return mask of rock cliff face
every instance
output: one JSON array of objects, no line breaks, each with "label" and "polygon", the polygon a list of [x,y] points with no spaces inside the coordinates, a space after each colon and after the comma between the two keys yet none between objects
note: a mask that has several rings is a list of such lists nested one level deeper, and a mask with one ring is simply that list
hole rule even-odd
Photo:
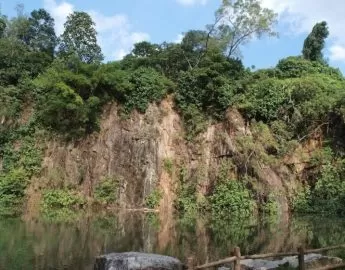
[{"label": "rock cliff face", "polygon": [[[168,98],[159,104],[152,104],[144,115],[134,112],[126,118],[121,117],[116,104],[110,104],[105,107],[100,123],[100,131],[78,141],[64,143],[57,139],[48,141],[46,147],[42,173],[33,185],[56,187],[68,186],[78,189],[88,196],[92,196],[96,185],[104,178],[115,178],[120,182],[117,196],[120,206],[124,208],[135,208],[142,207],[146,198],[155,188],[159,187],[163,194],[160,207],[169,213],[172,208],[179,171],[182,167],[187,168],[188,178],[193,179],[197,182],[197,190],[201,196],[207,194],[213,188],[221,165],[224,161],[229,160],[236,165],[231,172],[235,177],[241,170],[251,170],[251,174],[255,175],[256,180],[263,189],[273,191],[278,194],[281,210],[288,211],[288,195],[296,178],[287,167],[282,165],[273,167],[266,164],[262,164],[249,157],[244,160],[239,158],[242,150],[238,149],[237,139],[243,137],[251,137],[251,131],[238,111],[234,110],[229,110],[224,121],[216,124],[209,124],[207,130],[192,142],[185,140],[182,122],[178,114],[174,109],[172,100]],[[261,143],[254,140],[255,145]]]}]

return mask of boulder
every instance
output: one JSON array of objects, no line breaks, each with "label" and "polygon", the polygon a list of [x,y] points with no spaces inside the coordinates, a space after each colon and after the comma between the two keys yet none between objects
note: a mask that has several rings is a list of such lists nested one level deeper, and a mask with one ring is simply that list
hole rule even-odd
[{"label": "boulder", "polygon": [[126,253],[113,253],[97,257],[94,267],[94,270],[140,270],[183,270],[183,264],[177,259],[172,257],[155,254],[151,254],[134,252],[128,252]]}]

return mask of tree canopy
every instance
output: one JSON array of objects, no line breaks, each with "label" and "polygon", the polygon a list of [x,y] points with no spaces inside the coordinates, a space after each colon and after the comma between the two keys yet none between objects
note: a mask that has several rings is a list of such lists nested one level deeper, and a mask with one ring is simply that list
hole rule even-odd
[{"label": "tree canopy", "polygon": [[102,61],[103,57],[100,46],[97,43],[97,33],[95,29],[95,24],[92,20],[90,15],[85,12],[74,12],[66,18],[67,20],[64,25],[65,29],[61,37],[61,42],[59,48],[59,53],[62,57],[66,58],[75,56],[81,61],[87,63],[98,63]]},{"label": "tree canopy", "polygon": [[323,21],[323,22],[318,23],[313,27],[312,31],[307,37],[304,42],[303,49],[302,54],[303,52],[303,57],[308,60],[315,61],[323,61],[323,57],[322,50],[324,49],[325,43],[325,39],[328,37],[329,33],[327,25],[327,22]]}]

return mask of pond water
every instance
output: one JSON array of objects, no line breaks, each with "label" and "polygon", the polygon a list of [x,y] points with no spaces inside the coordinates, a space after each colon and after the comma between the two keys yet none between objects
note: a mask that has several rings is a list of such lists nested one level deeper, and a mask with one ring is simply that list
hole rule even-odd
[{"label": "pond water", "polygon": [[[174,256],[182,260],[191,255],[196,256],[200,264],[229,255],[234,246],[240,246],[242,254],[251,254],[267,252],[275,252],[296,250],[298,246],[302,244],[310,248],[314,248],[336,244],[345,243],[345,220],[324,218],[298,217],[282,220],[272,219],[264,221],[242,219],[227,221],[212,221],[201,218],[195,219],[185,219],[161,218],[151,213],[147,214],[133,212],[109,215],[88,215],[84,213],[76,216],[66,213],[62,216],[56,215],[45,215],[39,218],[24,217],[7,219],[1,217],[0,224],[0,270],[47,270],[51,269],[86,270],[93,269],[94,258],[98,255],[113,252],[137,251],[142,252],[151,252]],[[344,256],[343,251],[338,251],[330,255]]]}]

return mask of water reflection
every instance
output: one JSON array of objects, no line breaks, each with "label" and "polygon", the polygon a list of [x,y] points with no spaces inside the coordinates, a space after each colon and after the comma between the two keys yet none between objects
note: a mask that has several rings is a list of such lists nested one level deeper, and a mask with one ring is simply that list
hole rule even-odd
[{"label": "water reflection", "polygon": [[[220,258],[228,255],[235,245],[240,246],[243,254],[250,254],[262,252],[275,252],[293,250],[303,243],[306,247],[319,247],[341,243],[345,243],[345,236],[343,232],[345,227],[345,221],[306,217],[294,218],[288,222],[276,220],[265,221],[249,220],[214,221],[202,219],[188,219],[176,220],[172,218],[161,218],[152,214],[145,214],[133,212],[113,215],[103,215],[98,216],[82,214],[69,219],[56,217],[52,216],[46,216],[38,218],[6,219],[0,221],[0,269],[29,269],[41,270],[54,269],[92,269],[94,257],[100,254],[111,252],[138,251],[159,253],[174,256],[183,260],[191,254],[195,255],[200,263]],[[338,251],[332,255],[344,256],[342,251]]]}]

